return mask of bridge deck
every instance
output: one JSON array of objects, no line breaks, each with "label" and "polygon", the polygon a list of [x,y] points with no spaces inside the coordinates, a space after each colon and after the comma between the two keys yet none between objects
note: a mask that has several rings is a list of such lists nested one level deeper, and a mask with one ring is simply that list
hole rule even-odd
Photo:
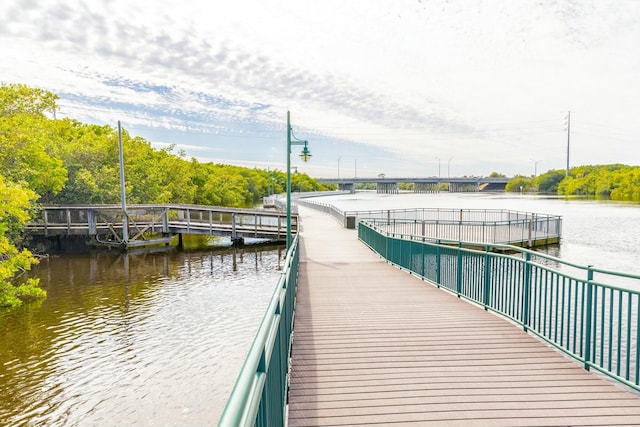
[{"label": "bridge deck", "polygon": [[563,425],[640,425],[640,398],[619,386],[586,371],[580,366],[511,324],[387,264],[357,240],[356,232],[340,228],[331,217],[302,207],[301,252],[289,403],[289,426],[386,425],[480,426]]}]

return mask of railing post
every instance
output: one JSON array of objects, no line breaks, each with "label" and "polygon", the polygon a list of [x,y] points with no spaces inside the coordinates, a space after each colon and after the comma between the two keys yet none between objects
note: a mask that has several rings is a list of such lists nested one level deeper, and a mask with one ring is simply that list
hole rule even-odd
[{"label": "railing post", "polygon": [[486,244],[485,249],[485,253],[484,276],[484,292],[483,299],[484,309],[487,310],[490,303],[490,258],[490,246]]},{"label": "railing post", "polygon": [[48,237],[48,212],[46,209],[43,211],[44,225],[44,233],[45,237]]},{"label": "railing post", "polygon": [[523,301],[523,312],[521,321],[522,321],[524,332],[527,332],[529,324],[530,318],[530,297],[532,276],[531,271],[531,254],[527,252],[525,255],[524,278]]},{"label": "railing post", "polygon": [[437,242],[436,257],[436,280],[438,289],[441,285],[441,241],[437,239],[436,244]]},{"label": "railing post", "polygon": [[587,288],[587,299],[585,308],[586,310],[585,340],[584,359],[584,367],[586,370],[590,370],[591,358],[592,334],[593,294],[593,274],[592,265],[587,266],[587,280],[586,284]]},{"label": "railing post", "polygon": [[167,209],[166,208],[162,214],[162,232],[165,233],[169,233],[169,210]]},{"label": "railing post", "polygon": [[237,238],[236,225],[236,214],[234,211],[231,215],[232,228],[231,233],[231,238],[232,242],[235,242]]},{"label": "railing post", "polygon": [[462,290],[462,269],[463,271],[462,264],[462,243],[463,242],[459,241],[458,246],[457,268],[456,287],[456,291],[459,298]]},{"label": "railing post", "polygon": [[96,219],[95,210],[93,209],[88,209],[87,212],[87,217],[89,236],[94,236],[97,234]]}]

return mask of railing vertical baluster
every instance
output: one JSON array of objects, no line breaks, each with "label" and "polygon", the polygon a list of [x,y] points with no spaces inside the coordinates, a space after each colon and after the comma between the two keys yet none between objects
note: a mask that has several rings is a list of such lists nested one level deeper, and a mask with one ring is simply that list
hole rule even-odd
[{"label": "railing vertical baluster", "polygon": [[626,357],[625,364],[626,368],[625,373],[625,379],[629,381],[630,371],[630,364],[631,342],[632,316],[632,299],[631,294],[627,292],[627,307],[626,332],[627,330],[626,339]]},{"label": "railing vertical baluster", "polygon": [[[617,347],[616,370],[616,375],[620,375],[621,350],[622,338],[622,305],[623,301],[622,296],[622,290],[617,290],[618,294],[618,314]],[[613,313],[610,313],[610,316],[613,316]]]},{"label": "railing vertical baluster", "polygon": [[[599,364],[602,368],[604,361],[604,354],[605,332],[605,321],[606,317],[605,314],[606,300],[606,296],[605,287],[602,290],[602,301],[601,305],[600,326],[600,362]],[[594,300],[594,304],[597,308],[598,295],[599,291],[599,287],[596,287],[595,290]],[[594,363],[596,359],[594,356]]]},{"label": "railing vertical baluster", "polygon": [[[458,245],[457,269],[456,282],[456,290],[458,297],[460,297],[462,285],[462,259],[463,261],[462,252],[462,242],[460,241]],[[462,215],[462,210],[460,213],[461,217]]]},{"label": "railing vertical baluster", "polygon": [[[608,369],[610,372],[612,368],[613,336],[613,322],[614,294],[613,296],[614,290],[609,288],[609,316],[608,346]],[[604,291],[603,293],[603,299],[604,297]],[[603,314],[603,318],[605,317]]]},{"label": "railing vertical baluster", "polygon": [[[635,384],[640,386],[640,312],[636,309],[636,339],[635,343],[636,347],[635,358]],[[636,304],[640,309],[640,294],[637,294]]]},{"label": "railing vertical baluster", "polygon": [[425,238],[423,234],[422,239],[422,244],[420,245],[421,249],[421,266],[422,270],[421,273],[421,277],[424,279],[426,277],[425,270],[425,247],[426,249]]},{"label": "railing vertical baluster", "polygon": [[442,267],[441,254],[441,241],[437,239],[436,244],[437,242],[436,253],[436,283],[438,288],[442,285],[441,272]]},{"label": "railing vertical baluster", "polygon": [[585,321],[586,325],[585,338],[584,363],[584,367],[586,370],[590,370],[591,358],[591,353],[592,339],[591,335],[592,331],[593,291],[593,273],[591,264],[587,267],[588,275],[586,285],[587,298],[585,306],[586,313],[586,317]]},{"label": "railing vertical baluster", "polygon": [[525,256],[524,280],[523,299],[523,305],[524,305],[522,318],[521,321],[522,322],[524,331],[527,332],[530,320],[529,318],[530,304],[531,277],[531,254],[526,251]]},{"label": "railing vertical baluster", "polygon": [[[570,325],[570,319],[569,321],[570,313],[571,309],[569,304],[570,300],[570,289],[566,290],[566,277],[562,276],[562,316],[561,325],[560,344],[568,348],[569,347],[568,343],[568,339],[569,333],[566,333],[567,339],[566,346],[564,341],[565,333],[565,329],[569,326],[565,326],[565,312],[566,312],[566,325]],[[565,309],[565,297],[568,290],[569,295],[566,300],[567,304],[566,311]]]},{"label": "railing vertical baluster", "polygon": [[554,290],[555,298],[553,298],[554,304],[554,329],[553,331],[554,341],[557,341],[558,331],[558,312],[559,306],[558,302],[559,296],[559,287],[558,278],[557,274],[552,274],[552,286]]},{"label": "railing vertical baluster", "polygon": [[491,269],[490,271],[491,258],[489,253],[490,247],[489,245],[485,245],[484,266],[484,292],[483,299],[484,309],[487,310],[490,303],[490,277]]}]

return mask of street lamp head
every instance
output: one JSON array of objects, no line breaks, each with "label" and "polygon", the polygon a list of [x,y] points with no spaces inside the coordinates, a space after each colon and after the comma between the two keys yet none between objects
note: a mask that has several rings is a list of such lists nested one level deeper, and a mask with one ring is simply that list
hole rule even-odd
[{"label": "street lamp head", "polygon": [[302,151],[300,155],[301,159],[305,162],[308,162],[312,156],[309,150],[307,145],[307,141],[304,141],[304,146]]}]

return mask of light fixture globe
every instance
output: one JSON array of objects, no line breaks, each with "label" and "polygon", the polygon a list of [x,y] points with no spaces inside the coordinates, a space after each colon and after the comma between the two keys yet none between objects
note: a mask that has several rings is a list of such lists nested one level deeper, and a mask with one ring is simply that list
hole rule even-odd
[{"label": "light fixture globe", "polygon": [[300,155],[300,157],[304,162],[308,162],[312,156],[308,148],[305,140],[305,144],[302,151]]}]

